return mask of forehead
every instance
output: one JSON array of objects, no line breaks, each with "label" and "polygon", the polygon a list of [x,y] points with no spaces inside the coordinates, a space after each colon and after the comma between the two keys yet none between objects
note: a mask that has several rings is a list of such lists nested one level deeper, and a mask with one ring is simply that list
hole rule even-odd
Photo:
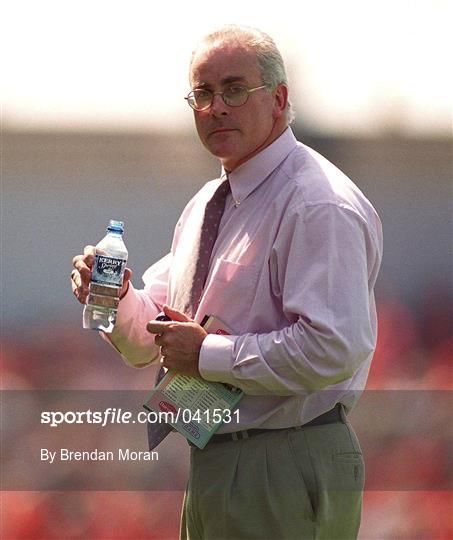
[{"label": "forehead", "polygon": [[218,84],[225,80],[230,80],[234,78],[242,79],[246,82],[261,82],[261,76],[256,56],[254,52],[237,42],[216,42],[203,45],[196,50],[191,66],[190,75],[190,81],[192,85],[205,84]]}]

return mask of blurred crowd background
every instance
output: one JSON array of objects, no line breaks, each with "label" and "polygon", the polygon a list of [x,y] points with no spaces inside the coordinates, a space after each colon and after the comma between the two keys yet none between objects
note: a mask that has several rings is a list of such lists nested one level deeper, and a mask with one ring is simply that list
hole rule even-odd
[{"label": "blurred crowd background", "polygon": [[[217,164],[200,148],[194,136],[170,136],[92,133],[30,133],[4,132],[5,173],[4,196],[4,244],[2,366],[3,389],[21,389],[27,398],[36,390],[145,390],[153,387],[154,369],[132,370],[93,332],[81,330],[81,308],[72,297],[69,280],[72,256],[101,237],[109,216],[125,219],[125,238],[136,285],[141,285],[141,274],[152,261],[166,252],[180,208],[199,184],[217,174]],[[450,538],[453,534],[451,518],[451,468],[447,462],[451,445],[450,399],[452,352],[449,234],[449,189],[450,143],[447,139],[386,137],[372,138],[318,137],[295,130],[299,138],[318,149],[347,172],[374,202],[384,222],[385,255],[377,293],[379,320],[378,345],[366,391],[351,418],[361,440],[366,459],[367,478],[361,538]],[[171,471],[159,464],[143,465],[141,473],[168,483],[168,477],[178,475],[177,489],[146,491],[71,491],[67,483],[63,491],[2,493],[3,524],[2,539],[31,538],[176,538],[182,493],[187,471],[187,447],[176,435],[161,448],[161,455],[179,465]],[[4,453],[3,472],[7,472],[22,447],[39,448],[37,433],[44,428],[36,421],[20,422],[20,413],[14,418],[20,427],[11,432],[10,417],[3,425],[5,435],[18,441]],[[95,447],[108,448],[127,444],[119,433],[105,441],[99,432]],[[144,429],[136,441],[138,448],[147,449]],[[68,395],[67,410],[74,409],[74,399]],[[39,485],[39,480],[30,476],[28,486]]]},{"label": "blurred crowd background", "polygon": [[[453,346],[452,317],[452,86],[444,42],[450,3],[441,1],[345,2],[294,3],[287,1],[286,14],[277,14],[254,1],[228,3],[242,15],[227,19],[219,12],[201,23],[196,12],[175,20],[173,12],[185,7],[175,1],[152,12],[141,2],[132,2],[127,10],[114,3],[81,4],[74,12],[48,0],[38,3],[6,2],[4,12],[9,18],[1,38],[11,52],[3,65],[2,134],[1,389],[18,391],[20,406],[11,411],[8,394],[3,393],[2,442],[2,479],[0,535],[1,539],[176,539],[187,471],[188,448],[177,435],[169,437],[159,449],[164,463],[143,464],[129,472],[154,481],[149,489],[118,481],[97,489],[95,467],[91,489],[74,491],[76,470],[70,470],[65,483],[32,467],[22,459],[42,443],[42,428],[30,412],[37,408],[36,391],[67,391],[67,410],[71,410],[75,390],[144,392],[153,386],[154,368],[132,371],[96,334],[81,329],[81,308],[72,297],[69,278],[72,257],[101,238],[109,218],[123,219],[134,285],[139,286],[145,268],[167,252],[177,218],[188,199],[207,180],[218,176],[219,166],[200,146],[181,96],[187,91],[186,66],[194,40],[213,26],[231,20],[260,27],[275,37],[288,63],[297,117],[293,128],[298,138],[330,159],[355,181],[376,207],[384,226],[384,259],[376,293],[379,322],[378,344],[366,390],[351,417],[364,451],[367,475],[360,539],[452,539],[451,404]],[[89,447],[123,447],[129,444],[119,430],[81,441]],[[137,430],[135,447],[146,450],[146,434]]]}]

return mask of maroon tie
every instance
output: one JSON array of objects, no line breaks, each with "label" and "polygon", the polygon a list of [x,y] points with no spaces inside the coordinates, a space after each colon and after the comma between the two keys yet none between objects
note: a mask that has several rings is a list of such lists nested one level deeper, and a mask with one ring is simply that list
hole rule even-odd
[{"label": "maroon tie", "polygon": [[[227,178],[217,189],[205,208],[204,216],[197,242],[190,258],[186,263],[186,267],[173,304],[175,308],[191,317],[196,313],[201,297],[208,273],[210,259],[213,247],[216,240],[221,219],[224,211],[226,198],[231,189]],[[168,423],[148,423],[148,442],[151,451],[174,429]],[[155,384],[156,386],[166,373],[162,366],[157,375]],[[164,315],[161,320],[165,319]]]},{"label": "maroon tie", "polygon": [[174,307],[191,317],[195,315],[200,301],[209,270],[209,264],[214,244],[216,240],[221,219],[224,211],[226,198],[230,190],[230,185],[227,178],[217,189],[212,197],[207,204],[205,210],[203,220],[196,245],[192,253],[192,257],[187,261],[185,271],[178,289],[174,303]]}]

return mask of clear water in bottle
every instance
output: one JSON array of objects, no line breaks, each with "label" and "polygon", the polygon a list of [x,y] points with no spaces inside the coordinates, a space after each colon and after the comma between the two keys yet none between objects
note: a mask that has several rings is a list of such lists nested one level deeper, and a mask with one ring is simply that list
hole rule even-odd
[{"label": "clear water in bottle", "polygon": [[89,293],[83,313],[83,328],[111,333],[115,326],[120,293],[128,256],[128,252],[122,238],[124,230],[124,225],[122,221],[110,220],[106,235],[96,246],[96,252],[89,289]]}]

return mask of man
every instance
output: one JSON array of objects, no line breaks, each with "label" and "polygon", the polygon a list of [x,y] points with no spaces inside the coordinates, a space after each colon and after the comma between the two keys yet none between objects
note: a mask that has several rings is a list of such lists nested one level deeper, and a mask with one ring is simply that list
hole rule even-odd
[{"label": "man", "polygon": [[[270,37],[255,29],[227,26],[205,37],[193,53],[190,69],[191,91],[186,99],[194,111],[195,125],[203,145],[222,162],[221,177],[206,184],[187,205],[176,227],[171,252],[144,273],[145,290],[136,290],[129,281],[132,272],[126,272],[116,327],[109,339],[130,365],[145,366],[161,357],[162,365],[177,372],[231,384],[246,392],[239,405],[239,424],[224,424],[203,451],[192,447],[190,477],[183,510],[181,537],[193,539],[284,538],[355,538],[359,527],[363,484],[363,461],[358,441],[346,417],[364,387],[376,341],[376,318],[373,291],[381,259],[381,230],[378,215],[357,187],[332,164],[296,140],[289,126],[292,114],[283,59]],[[209,203],[223,187],[227,186],[224,202],[220,203],[221,222],[212,233],[205,276],[188,280],[202,256],[198,246],[206,218],[212,219]],[[89,246],[83,256],[74,257],[73,291],[80,301],[85,302],[93,257]],[[205,315],[215,315],[233,330],[233,335],[207,334],[199,324]],[[172,322],[154,321],[162,309]],[[197,261],[188,263],[197,252]]]}]

